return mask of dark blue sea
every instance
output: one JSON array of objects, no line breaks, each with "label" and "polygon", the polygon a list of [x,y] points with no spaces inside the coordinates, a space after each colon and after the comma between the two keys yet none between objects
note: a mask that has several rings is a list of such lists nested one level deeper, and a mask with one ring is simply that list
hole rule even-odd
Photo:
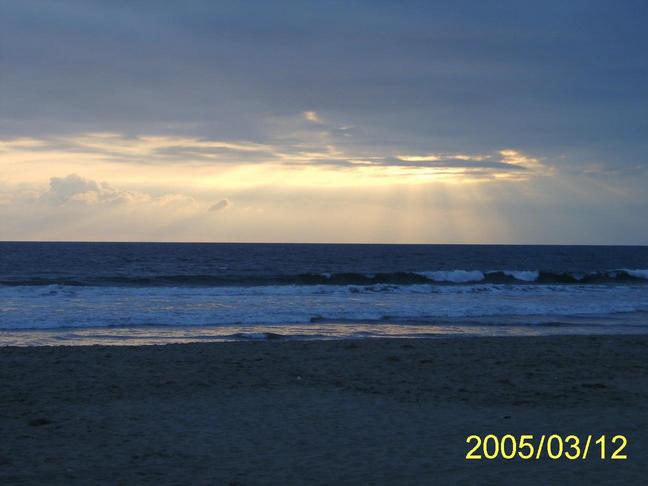
[{"label": "dark blue sea", "polygon": [[648,247],[574,246],[270,244],[66,243],[0,243],[0,344],[132,344],[245,339],[310,339],[394,336],[407,337],[556,334],[637,333],[648,332]]}]

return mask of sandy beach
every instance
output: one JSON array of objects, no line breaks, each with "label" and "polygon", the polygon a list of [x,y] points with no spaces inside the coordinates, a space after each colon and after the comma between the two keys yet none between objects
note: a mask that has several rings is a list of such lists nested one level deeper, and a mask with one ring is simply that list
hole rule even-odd
[{"label": "sandy beach", "polygon": [[[546,484],[551,483],[626,484],[643,482],[648,474],[648,336],[552,337],[292,342],[270,341],[131,347],[60,347],[0,348],[0,483],[7,484],[317,484]],[[628,437],[627,460],[523,460],[465,461],[468,434],[624,434]]]}]

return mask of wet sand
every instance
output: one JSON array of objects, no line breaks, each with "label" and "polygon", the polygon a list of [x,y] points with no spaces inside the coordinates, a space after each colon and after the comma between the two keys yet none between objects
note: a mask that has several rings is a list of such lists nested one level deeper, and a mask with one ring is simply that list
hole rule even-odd
[{"label": "wet sand", "polygon": [[[0,348],[0,484],[439,484],[614,484],[646,482],[648,467],[648,336],[584,337],[549,337],[293,342],[276,341],[129,347],[64,347]],[[465,461],[467,434],[625,434],[629,441],[626,461],[576,460]]]}]

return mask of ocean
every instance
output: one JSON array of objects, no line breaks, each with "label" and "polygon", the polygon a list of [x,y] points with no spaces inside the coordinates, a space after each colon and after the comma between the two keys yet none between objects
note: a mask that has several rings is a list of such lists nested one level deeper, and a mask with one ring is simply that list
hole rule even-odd
[{"label": "ocean", "polygon": [[261,339],[321,339],[393,336],[407,337],[626,333],[648,333],[648,247],[574,246],[274,244],[76,243],[0,242],[0,345],[113,344],[152,344],[197,341]]}]

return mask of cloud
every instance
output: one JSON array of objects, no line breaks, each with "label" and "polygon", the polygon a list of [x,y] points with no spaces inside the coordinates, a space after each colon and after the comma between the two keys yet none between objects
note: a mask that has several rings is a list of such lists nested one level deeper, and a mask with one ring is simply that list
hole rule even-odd
[{"label": "cloud", "polygon": [[155,195],[140,191],[125,190],[116,188],[105,182],[98,182],[94,180],[85,178],[76,174],[70,174],[63,177],[51,177],[49,183],[49,189],[37,196],[33,201],[56,207],[78,207],[83,206],[90,207],[94,206],[109,207],[127,206],[144,208],[161,207],[174,207],[180,209],[199,211],[206,208],[208,204],[199,202],[193,197],[184,194],[170,193]]},{"label": "cloud", "polygon": [[502,163],[507,165],[519,167],[538,172],[543,172],[546,174],[553,173],[555,168],[544,165],[538,158],[531,157],[519,151],[510,149],[499,150],[498,154],[501,156]]},{"label": "cloud", "polygon": [[82,177],[76,174],[70,174],[64,177],[51,177],[49,183],[49,190],[41,195],[40,200],[53,205],[76,204],[90,205],[103,204],[117,204],[149,202],[154,199],[146,193],[119,190],[115,189],[105,182],[99,183],[93,180]]},{"label": "cloud", "polygon": [[[274,133],[262,142],[251,140],[226,141],[214,139],[156,135],[129,136],[116,133],[84,133],[73,136],[32,139],[27,138],[0,140],[0,154],[15,161],[39,159],[60,161],[86,167],[91,163],[115,163],[143,167],[171,167],[178,166],[211,167],[224,169],[252,165],[284,166],[288,168],[310,167],[349,171],[362,170],[365,175],[384,176],[384,169],[402,169],[389,172],[393,176],[401,176],[405,182],[408,176],[424,174],[431,175],[465,174],[474,179],[485,180],[495,178],[514,180],[525,179],[550,172],[540,158],[512,149],[499,149],[491,153],[469,154],[462,152],[415,152],[406,146],[393,149],[346,143],[347,138],[337,125],[319,121],[318,130],[309,129],[303,118],[295,115],[272,120]],[[90,193],[102,200],[120,197],[109,187],[93,187],[91,182],[81,180],[77,177],[52,181],[54,193],[61,192],[54,199],[62,202],[68,199],[67,192],[75,190],[81,194]]]},{"label": "cloud", "polygon": [[[78,133],[84,130],[131,134],[153,133],[207,140],[264,140],[268,135],[266,117],[295,113],[314,131],[324,128],[321,120],[344,120],[344,127],[363,127],[361,135],[337,128],[352,156],[375,147],[383,154],[422,153],[432,145],[437,151],[491,153],[510,145],[545,158],[573,152],[561,165],[597,165],[606,170],[644,163],[647,143],[644,136],[647,107],[645,48],[648,34],[635,10],[596,0],[569,4],[553,0],[538,5],[513,1],[509,8],[495,8],[489,1],[467,10],[463,2],[422,3],[405,8],[392,2],[357,1],[343,9],[322,3],[314,9],[293,1],[288,9],[277,9],[261,1],[241,2],[224,9],[200,0],[188,0],[185,7],[171,2],[153,10],[154,2],[106,2],[63,0],[52,2],[26,0],[4,4],[2,24],[3,74],[0,91],[3,102],[0,132],[28,138]],[[159,149],[169,162],[181,163],[186,157],[180,148],[164,147]],[[207,154],[193,149],[193,158],[220,162],[237,154]],[[140,154],[142,164],[150,154]],[[334,137],[335,126],[326,129]]]},{"label": "cloud", "polygon": [[85,195],[89,193],[98,194],[102,192],[102,188],[94,181],[81,177],[76,174],[71,174],[65,177],[52,177],[50,180],[50,190],[45,194],[45,198],[55,203],[64,203],[72,199]]},{"label": "cloud", "polygon": [[504,149],[492,154],[483,154],[475,155],[442,153],[436,154],[412,155],[399,155],[394,158],[389,158],[380,163],[391,166],[414,167],[441,169],[456,169],[468,174],[480,174],[497,178],[520,179],[527,179],[535,175],[553,173],[553,168],[546,166],[540,159],[512,149]]},{"label": "cloud", "polygon": [[208,209],[208,211],[213,212],[220,211],[225,209],[231,206],[231,202],[227,199],[223,199],[211,205]]},{"label": "cloud", "polygon": [[343,170],[353,170],[374,171],[378,174],[381,169],[400,169],[396,172],[391,171],[390,175],[400,176],[405,180],[410,176],[427,175],[452,176],[459,181],[486,180],[492,179],[516,181],[525,180],[538,175],[553,173],[553,169],[547,166],[537,158],[512,150],[501,150],[492,154],[482,155],[472,155],[447,153],[414,155],[341,157],[342,153],[317,153],[297,154],[288,158],[284,163],[296,166],[321,166]]},{"label": "cloud", "polygon": [[303,114],[305,119],[311,122],[320,124],[322,121],[319,117],[317,113],[314,111],[305,111]]},{"label": "cloud", "polygon": [[232,206],[227,198],[212,204],[214,194],[202,193],[149,192],[141,190],[127,190],[74,173],[68,175],[51,177],[47,187],[30,184],[12,184],[0,181],[0,235],[11,235],[16,239],[57,240],[61,239],[114,241],[119,240],[129,241],[182,239],[186,240],[209,239],[211,232],[215,230],[206,214],[210,207],[224,208]]}]

